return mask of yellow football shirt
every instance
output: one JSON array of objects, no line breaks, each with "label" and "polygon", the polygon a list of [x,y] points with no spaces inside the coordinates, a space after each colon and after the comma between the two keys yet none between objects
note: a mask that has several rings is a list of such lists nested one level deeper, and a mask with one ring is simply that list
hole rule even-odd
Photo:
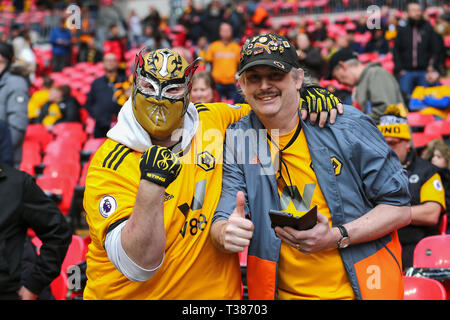
[{"label": "yellow football shirt", "polygon": [[222,181],[222,154],[225,131],[229,124],[236,121],[249,112],[248,105],[232,107],[222,103],[197,105],[200,123],[196,133],[190,144],[178,154],[183,165],[179,177],[165,189],[164,210],[164,220],[166,236],[166,246],[164,262],[160,268],[147,282],[132,282],[120,273],[108,259],[104,246],[106,231],[115,223],[130,216],[132,212],[140,179],[139,164],[141,153],[132,150],[110,139],[105,142],[92,159],[87,176],[84,202],[90,234],[92,239],[87,256],[87,275],[88,279],[84,295],[86,299],[240,299],[241,295],[240,282],[241,278],[238,255],[222,253],[214,247],[209,237],[209,232],[213,215],[219,199]]},{"label": "yellow football shirt", "polygon": [[[354,294],[349,281],[341,258],[338,249],[330,249],[308,255],[282,242],[278,270],[278,299],[284,300],[291,299],[354,299]],[[273,145],[272,140],[282,151],[282,159],[286,166],[280,164],[282,177],[286,183],[284,187],[279,184],[279,192],[282,211],[291,213],[295,216],[301,216],[316,205],[319,212],[328,218],[331,227],[331,217],[329,209],[317,181],[313,168],[305,136],[302,130],[295,130],[283,135],[272,136],[268,140],[271,145],[273,161],[275,158],[277,147]],[[285,188],[291,188],[294,199],[286,192]],[[290,143],[288,147],[284,149]]]},{"label": "yellow football shirt", "polygon": [[49,99],[49,89],[41,89],[43,90],[36,91],[30,98],[28,104],[28,117],[29,119],[36,118],[39,116],[41,110],[44,105]]}]

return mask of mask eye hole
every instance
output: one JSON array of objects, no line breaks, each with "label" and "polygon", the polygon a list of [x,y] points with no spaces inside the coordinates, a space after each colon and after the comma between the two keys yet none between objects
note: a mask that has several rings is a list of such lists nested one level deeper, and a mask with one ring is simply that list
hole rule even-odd
[{"label": "mask eye hole", "polygon": [[139,78],[137,82],[137,86],[139,90],[143,93],[147,95],[154,96],[158,94],[158,92],[157,88],[153,82],[148,79],[143,78]]},{"label": "mask eye hole", "polygon": [[185,85],[175,84],[177,85],[170,85],[163,89],[163,96],[167,98],[174,99],[179,99],[183,98],[186,94],[187,93],[187,89]]}]

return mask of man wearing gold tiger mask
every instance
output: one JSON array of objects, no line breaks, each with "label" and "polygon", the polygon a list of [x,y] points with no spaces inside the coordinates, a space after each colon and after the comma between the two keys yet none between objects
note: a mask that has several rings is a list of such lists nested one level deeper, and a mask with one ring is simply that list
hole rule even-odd
[{"label": "man wearing gold tiger mask", "polygon": [[[250,112],[249,105],[231,105],[223,103],[190,104],[191,79],[197,65],[197,60],[190,64],[179,54],[169,48],[152,51],[144,47],[136,56],[131,95],[119,112],[117,124],[106,134],[108,138],[91,160],[85,184],[84,203],[91,241],[87,258],[87,283],[84,292],[84,299],[121,299],[241,299],[241,275],[237,256],[223,253],[212,245],[209,235],[209,230],[215,207],[219,199],[222,180],[222,152],[226,128]],[[330,122],[334,122],[336,105],[329,105],[323,99],[320,120],[330,112]],[[215,133],[215,140],[211,143],[211,132]],[[312,107],[316,106],[317,100],[311,100]]]},{"label": "man wearing gold tiger mask", "polygon": [[153,137],[160,139],[167,138],[172,132],[183,124],[183,118],[187,110],[190,100],[191,78],[197,66],[198,60],[194,61],[190,66],[180,55],[173,51],[168,49],[161,49],[154,51],[150,51],[144,48],[136,57],[135,66],[135,70],[133,78],[132,99],[133,111],[137,120],[148,133]]}]

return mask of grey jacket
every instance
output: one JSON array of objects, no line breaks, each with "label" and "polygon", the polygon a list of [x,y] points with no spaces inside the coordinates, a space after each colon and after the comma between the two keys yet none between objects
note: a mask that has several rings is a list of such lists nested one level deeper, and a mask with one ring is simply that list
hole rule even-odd
[{"label": "grey jacket", "polygon": [[368,63],[362,73],[354,90],[354,99],[357,105],[361,107],[365,113],[369,115],[377,125],[381,116],[385,111],[386,107],[393,104],[405,103],[404,102],[397,80],[389,72],[385,70],[379,62]]},{"label": "grey jacket", "polygon": [[28,124],[28,102],[29,98],[28,85],[26,81],[22,76],[14,75],[6,71],[0,77],[0,120],[4,121],[8,124],[11,134],[11,138],[14,151],[14,163],[16,167],[20,164],[22,156],[22,144],[25,136],[25,132]]},{"label": "grey jacket", "polygon": [[[330,210],[333,226],[347,223],[360,217],[379,204],[402,206],[409,205],[410,199],[407,177],[396,155],[386,143],[381,133],[368,116],[351,106],[344,106],[344,114],[339,117],[334,125],[327,125],[322,129],[307,122],[301,122],[307,142],[317,180]],[[270,157],[266,134],[249,134],[253,129],[265,131],[255,112],[251,113],[229,127],[224,148],[223,183],[221,197],[212,222],[228,218],[234,209],[237,190],[244,191],[246,199],[246,210],[255,226],[253,237],[248,252],[248,277],[252,277],[252,261],[261,261],[278,262],[281,241],[273,231],[268,213],[270,209],[281,210],[280,198]],[[374,297],[365,284],[364,275],[365,270],[359,270],[364,263],[359,263],[368,258],[379,257],[384,275],[391,277],[387,282],[395,284],[396,298],[403,293],[400,246],[395,232],[374,241],[350,246],[340,251],[347,273],[356,297],[360,299]],[[268,279],[257,279],[251,283],[262,283]],[[309,203],[302,199],[302,204],[310,210]],[[249,287],[249,295],[255,294],[255,290]],[[254,161],[256,152],[259,161]],[[258,300],[268,298],[258,296]],[[302,198],[307,198],[303,192]],[[389,299],[389,294],[383,299]]]}]

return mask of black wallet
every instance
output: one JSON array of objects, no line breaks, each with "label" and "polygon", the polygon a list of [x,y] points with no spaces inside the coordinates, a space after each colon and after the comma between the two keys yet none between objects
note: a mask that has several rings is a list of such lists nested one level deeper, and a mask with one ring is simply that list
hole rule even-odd
[{"label": "black wallet", "polygon": [[301,217],[296,217],[289,213],[284,212],[276,210],[270,210],[269,215],[271,220],[272,228],[274,228],[277,226],[281,227],[288,226],[293,228],[297,230],[307,230],[313,228],[317,222],[317,204],[314,207]]}]

